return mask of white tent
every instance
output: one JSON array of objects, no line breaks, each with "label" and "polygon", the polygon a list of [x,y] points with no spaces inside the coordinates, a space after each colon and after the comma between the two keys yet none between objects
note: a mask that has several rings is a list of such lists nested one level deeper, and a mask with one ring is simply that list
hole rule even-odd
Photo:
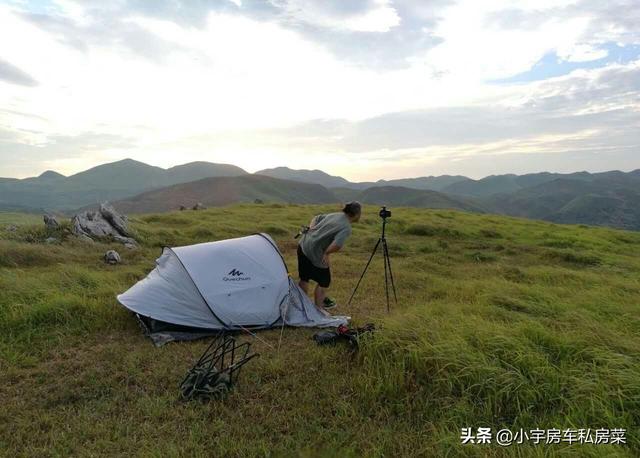
[{"label": "white tent", "polygon": [[335,327],[348,322],[349,317],[332,316],[319,309],[315,305],[289,276],[286,264],[274,241],[267,234],[257,234],[251,236],[176,248],[166,248],[156,262],[157,266],[148,276],[118,297],[120,303],[140,316],[175,326],[212,330],[231,330],[268,328],[282,325],[316,327]]}]

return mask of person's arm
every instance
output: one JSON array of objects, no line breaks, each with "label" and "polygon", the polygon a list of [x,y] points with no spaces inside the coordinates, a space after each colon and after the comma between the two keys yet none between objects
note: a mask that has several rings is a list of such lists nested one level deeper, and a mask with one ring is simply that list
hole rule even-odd
[{"label": "person's arm", "polygon": [[333,241],[325,251],[323,258],[323,263],[328,266],[330,265],[329,255],[333,253],[337,252],[341,249],[351,233],[351,228],[347,227],[338,232],[335,237]]},{"label": "person's arm", "polygon": [[325,251],[322,259],[324,264],[328,267],[330,266],[330,260],[329,255],[336,252],[340,251],[342,247],[339,245],[334,241],[329,246]]}]

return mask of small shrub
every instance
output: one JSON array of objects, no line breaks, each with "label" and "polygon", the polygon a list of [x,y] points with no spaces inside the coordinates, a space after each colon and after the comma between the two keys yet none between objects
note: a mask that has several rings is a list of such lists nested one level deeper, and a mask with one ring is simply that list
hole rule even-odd
[{"label": "small shrub", "polygon": [[198,227],[192,231],[190,231],[190,235],[195,238],[198,239],[209,239],[213,237],[215,233],[211,230],[205,227]]},{"label": "small shrub", "polygon": [[503,273],[503,277],[509,281],[517,283],[523,283],[527,281],[527,277],[525,273],[520,269],[516,267],[510,267],[505,269]]},{"label": "small shrub", "polygon": [[472,258],[475,262],[482,263],[494,262],[498,260],[497,256],[489,253],[477,252],[475,252],[467,256]]},{"label": "small shrub", "polygon": [[556,248],[561,248],[561,249],[574,247],[576,243],[575,242],[574,240],[562,239],[557,239],[553,240],[550,240],[546,241],[541,245],[545,247]]},{"label": "small shrub", "polygon": [[479,233],[482,237],[489,238],[502,238],[502,235],[498,232],[494,230],[487,229],[483,229],[479,231]]},{"label": "small shrub", "polygon": [[437,245],[433,244],[428,244],[422,246],[418,248],[419,253],[427,254],[434,253],[440,251]]},{"label": "small shrub", "polygon": [[290,231],[286,229],[281,226],[273,225],[268,225],[263,228],[262,232],[266,233],[272,236],[283,236],[290,233]]},{"label": "small shrub", "polygon": [[592,267],[602,264],[602,260],[598,256],[577,253],[573,251],[559,251],[555,250],[553,251],[549,251],[546,256],[550,259],[556,260],[564,262],[575,265]]},{"label": "small shrub", "polygon": [[509,297],[500,296],[496,296],[490,299],[490,303],[501,308],[514,312],[525,313],[531,313],[530,308],[526,305],[513,298]]},{"label": "small shrub", "polygon": [[418,224],[414,224],[405,229],[405,232],[410,235],[423,236],[433,236],[437,234],[434,228],[430,226],[422,225]]},{"label": "small shrub", "polygon": [[406,234],[418,236],[438,236],[452,238],[459,238],[463,235],[459,231],[452,229],[421,224],[414,224],[407,227],[404,231]]}]

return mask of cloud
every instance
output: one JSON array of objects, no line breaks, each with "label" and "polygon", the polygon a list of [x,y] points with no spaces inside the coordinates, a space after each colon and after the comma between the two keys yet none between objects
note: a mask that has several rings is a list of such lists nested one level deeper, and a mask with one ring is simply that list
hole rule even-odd
[{"label": "cloud", "polygon": [[[181,140],[184,145],[191,142],[213,148],[236,150],[242,146],[253,151],[292,152],[289,161],[296,161],[295,152],[304,152],[305,160],[324,161],[333,173],[353,173],[351,165],[358,164],[369,170],[362,173],[361,178],[372,179],[380,172],[385,177],[394,172],[398,176],[412,176],[431,173],[437,163],[441,173],[447,173],[447,165],[457,172],[478,177],[494,165],[496,170],[507,171],[510,160],[514,171],[551,169],[568,171],[571,167],[601,170],[610,158],[609,168],[640,168],[640,72],[640,61],[630,65],[617,65],[593,71],[584,71],[531,86],[516,98],[508,97],[491,104],[423,109],[389,113],[357,121],[334,119],[316,119],[289,128],[253,130],[235,130]],[[584,163],[575,160],[584,157]]]},{"label": "cloud", "polygon": [[59,42],[86,54],[92,46],[120,48],[133,53],[137,56],[156,61],[162,61],[172,53],[183,53],[188,54],[192,51],[149,32],[134,22],[128,21],[123,17],[109,12],[102,14],[94,10],[89,10],[91,14],[97,14],[86,21],[81,21],[56,14],[47,14],[24,12],[20,15],[23,19],[47,32]]},{"label": "cloud", "polygon": [[38,132],[30,132],[0,127],[0,168],[3,176],[18,177],[25,177],[39,174],[43,171],[51,169],[58,170],[65,173],[79,171],[78,168],[88,168],[101,162],[106,162],[115,157],[119,158],[136,145],[134,139],[120,136],[96,132],[84,132],[80,134],[71,136],[63,135],[48,135]]},{"label": "cloud", "polygon": [[[326,168],[336,173],[357,163],[362,173],[418,174],[437,163],[483,170],[507,157],[517,162],[513,168],[533,162],[519,159],[547,154],[551,164],[561,164],[560,157],[598,152],[635,163],[629,153],[637,144],[639,76],[635,44],[640,43],[640,3],[631,0],[53,0],[41,8],[22,1],[15,6],[0,5],[0,56],[38,85],[0,85],[0,126],[10,126],[19,138],[5,139],[0,156],[21,153],[40,165],[47,156],[80,163],[90,156],[111,157],[123,153],[165,167],[181,160],[245,161],[240,165],[249,169],[281,165]],[[530,71],[545,55],[566,64],[556,72],[536,72],[537,78],[509,78]],[[10,161],[0,158],[0,170],[9,170]]]},{"label": "cloud", "polygon": [[0,81],[4,81],[13,84],[30,87],[38,86],[38,83],[35,79],[25,72],[17,67],[6,61],[0,59]]}]

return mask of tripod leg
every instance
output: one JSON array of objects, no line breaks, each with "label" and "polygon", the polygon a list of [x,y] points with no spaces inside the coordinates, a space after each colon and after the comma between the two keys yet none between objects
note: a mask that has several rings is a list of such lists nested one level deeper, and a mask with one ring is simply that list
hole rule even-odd
[{"label": "tripod leg", "polygon": [[397,304],[397,298],[395,284],[391,267],[391,263],[390,258],[388,247],[385,239],[383,242],[383,250],[385,259],[388,265],[389,273],[391,281],[392,288],[394,296],[395,303]]},{"label": "tripod leg", "polygon": [[350,305],[355,294],[373,258],[379,246],[382,239],[379,239],[374,247],[370,257],[364,269],[358,282],[355,287],[349,300],[347,305]]},{"label": "tripod leg", "polygon": [[385,247],[386,247],[386,243],[385,239],[382,239],[383,249],[384,276],[385,280],[385,293],[386,297],[387,313],[390,313],[389,296],[388,273],[387,254]]}]

